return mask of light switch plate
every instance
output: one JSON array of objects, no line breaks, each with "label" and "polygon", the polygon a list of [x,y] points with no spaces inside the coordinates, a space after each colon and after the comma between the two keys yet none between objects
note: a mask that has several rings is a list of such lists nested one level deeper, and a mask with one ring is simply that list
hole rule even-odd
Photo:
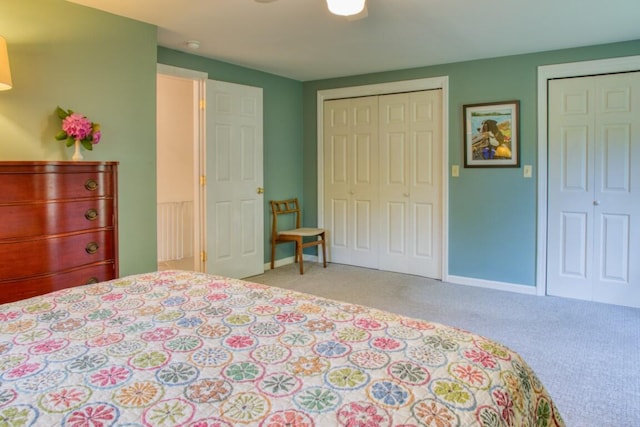
[{"label": "light switch plate", "polygon": [[532,166],[530,165],[524,165],[523,172],[523,176],[526,178],[531,178],[532,176]]},{"label": "light switch plate", "polygon": [[459,165],[452,165],[451,171],[452,177],[458,177],[459,175]]}]

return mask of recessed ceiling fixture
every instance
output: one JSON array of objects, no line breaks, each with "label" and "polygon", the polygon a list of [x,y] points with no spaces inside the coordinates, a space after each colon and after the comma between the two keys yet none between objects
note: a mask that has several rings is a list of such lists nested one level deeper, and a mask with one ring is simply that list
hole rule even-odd
[{"label": "recessed ceiling fixture", "polygon": [[200,47],[200,42],[195,40],[190,40],[186,42],[186,45],[189,49],[196,50]]},{"label": "recessed ceiling fixture", "polygon": [[356,15],[362,12],[365,6],[365,0],[327,0],[327,5],[330,12],[336,15],[345,16],[349,16]]}]

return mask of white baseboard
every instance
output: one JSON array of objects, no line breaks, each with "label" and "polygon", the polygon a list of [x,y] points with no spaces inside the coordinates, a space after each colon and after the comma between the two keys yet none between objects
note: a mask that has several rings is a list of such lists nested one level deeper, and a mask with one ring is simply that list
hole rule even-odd
[{"label": "white baseboard", "polygon": [[537,290],[536,286],[532,286],[502,282],[492,281],[481,279],[458,276],[448,275],[445,281],[454,284],[458,284],[478,287],[511,292],[533,295],[537,295]]},{"label": "white baseboard", "polygon": [[[295,257],[293,256],[282,258],[282,259],[275,260],[274,265],[275,268],[295,263]],[[303,254],[303,261],[315,262],[319,262],[319,257],[315,255],[311,255]],[[264,270],[266,271],[271,269],[270,261],[264,264]]]},{"label": "white baseboard", "polygon": [[[517,293],[533,295],[537,295],[537,290],[536,286],[531,286],[504,282],[492,281],[481,279],[465,277],[463,276],[448,275],[443,280],[443,281],[454,284],[464,285]],[[275,261],[275,268],[294,263],[294,256],[283,258]],[[319,262],[320,258],[315,255],[310,255],[304,254],[304,261],[315,262]],[[265,263],[264,266],[265,271],[270,269],[270,263]]]}]

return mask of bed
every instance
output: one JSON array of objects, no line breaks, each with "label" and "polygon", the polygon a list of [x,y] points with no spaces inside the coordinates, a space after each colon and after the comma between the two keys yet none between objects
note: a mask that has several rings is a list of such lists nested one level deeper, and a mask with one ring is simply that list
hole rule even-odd
[{"label": "bed", "polygon": [[61,290],[50,294],[0,306],[0,424],[10,426],[163,426],[224,427],[240,425],[262,426],[381,426],[564,426],[563,421],[547,391],[521,357],[498,342],[455,328],[373,309],[245,281],[185,271],[166,271],[131,276],[100,283]]}]

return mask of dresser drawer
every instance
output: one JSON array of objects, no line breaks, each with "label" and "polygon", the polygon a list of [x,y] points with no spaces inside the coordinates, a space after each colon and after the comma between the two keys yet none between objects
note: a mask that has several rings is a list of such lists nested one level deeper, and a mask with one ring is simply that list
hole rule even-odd
[{"label": "dresser drawer", "polygon": [[3,190],[0,194],[0,203],[82,198],[114,196],[113,179],[111,172],[98,172],[84,171],[60,173],[33,173],[29,174],[8,172],[2,171],[0,175]]},{"label": "dresser drawer", "polygon": [[42,202],[23,204],[0,204],[0,239],[7,239],[48,235],[110,227],[114,227],[114,210],[113,199],[98,199],[75,201],[62,201]]},{"label": "dresser drawer", "polygon": [[101,281],[118,277],[119,272],[118,253],[118,162],[88,161],[75,162],[65,161],[0,161],[0,302],[25,298],[72,286],[85,284],[92,276]]},{"label": "dresser drawer", "polygon": [[11,302],[43,294],[62,289],[98,282],[110,280],[115,278],[115,267],[113,261],[106,261],[81,268],[65,271],[59,273],[20,279],[11,281],[0,281],[0,304]]},{"label": "dresser drawer", "polygon": [[102,229],[97,231],[64,235],[59,235],[41,238],[0,241],[0,278],[10,280],[31,276],[57,272],[106,260],[113,259],[115,251],[114,242],[114,229]]}]

